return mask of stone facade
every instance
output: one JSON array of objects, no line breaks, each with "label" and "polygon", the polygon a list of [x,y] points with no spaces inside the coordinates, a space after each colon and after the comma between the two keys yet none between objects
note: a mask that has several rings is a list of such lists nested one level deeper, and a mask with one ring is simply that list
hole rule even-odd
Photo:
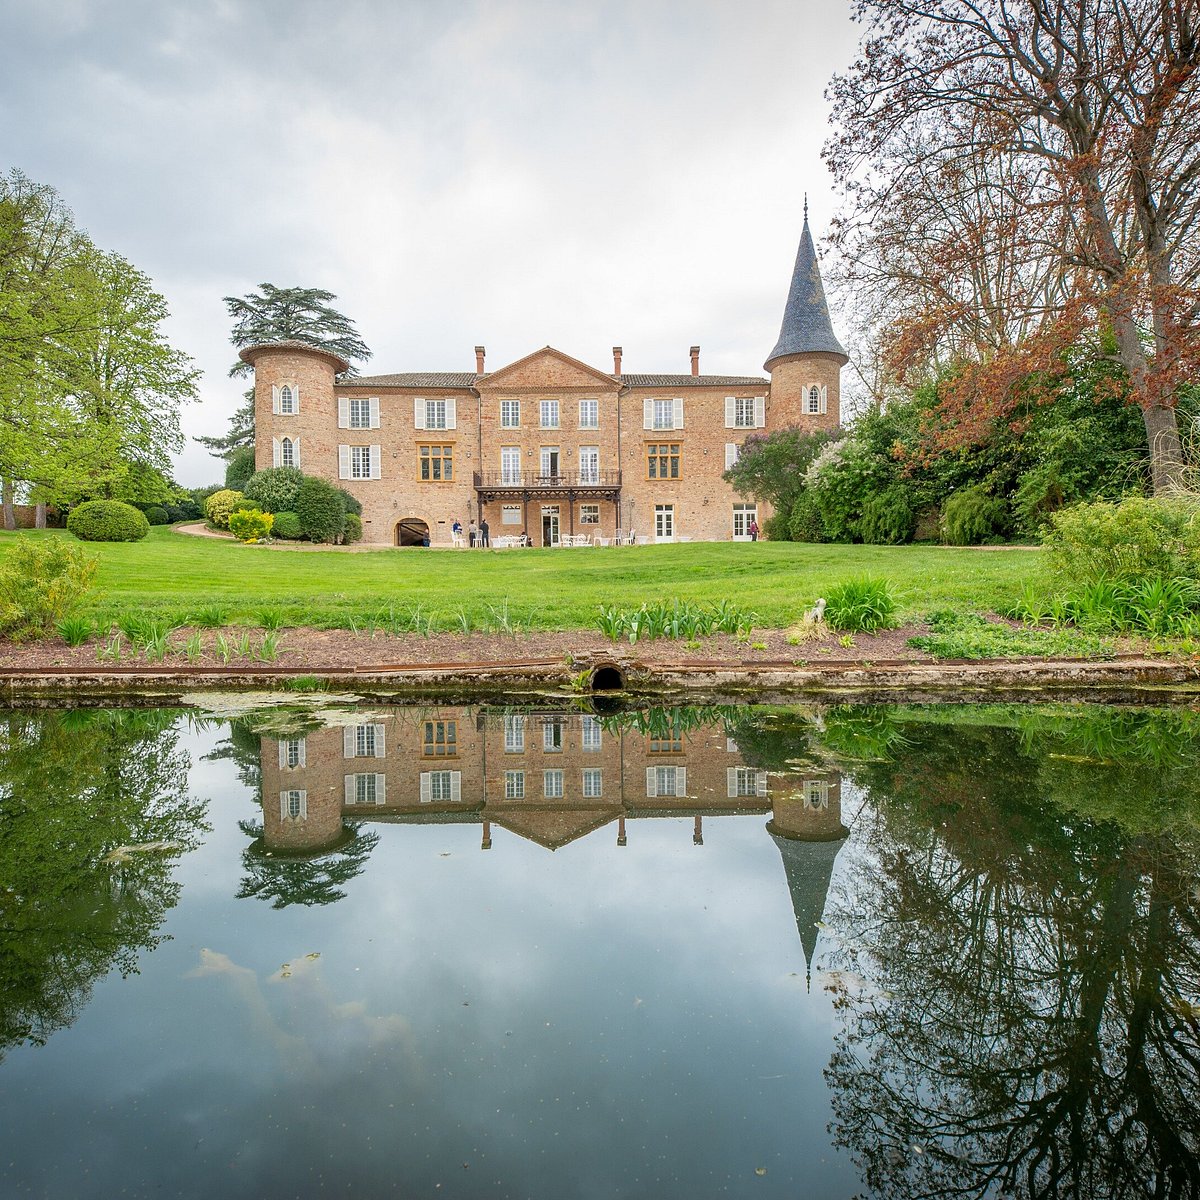
[{"label": "stone facade", "polygon": [[547,346],[490,374],[484,370],[484,349],[477,346],[475,372],[431,372],[338,379],[348,365],[334,355],[295,341],[249,347],[241,356],[255,368],[256,467],[293,465],[336,482],[362,503],[365,543],[450,546],[452,524],[487,521],[492,538],[523,535],[535,546],[557,545],[564,536],[590,535],[594,542],[635,536],[638,542],[748,540],[750,518],[762,525],[771,510],[737,495],[721,477],[747,436],[795,426],[817,430],[836,427],[840,420],[840,369],[847,359],[832,333],[806,221],[779,342],[767,365],[771,378],[700,375],[698,347],[691,347],[691,372],[675,376],[623,373],[619,346],[610,373]]}]

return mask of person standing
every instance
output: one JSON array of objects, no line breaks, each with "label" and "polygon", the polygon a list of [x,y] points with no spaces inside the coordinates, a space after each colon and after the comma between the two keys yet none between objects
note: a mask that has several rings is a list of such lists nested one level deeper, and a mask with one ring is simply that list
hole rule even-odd
[{"label": "person standing", "polygon": [[759,535],[759,526],[756,519],[752,517],[748,529],[750,536],[752,542],[757,542]]},{"label": "person standing", "polygon": [[470,548],[475,548],[477,544],[478,534],[477,526],[475,521],[472,517],[469,524],[469,544]]},{"label": "person standing", "polygon": [[490,548],[490,532],[488,523],[485,517],[480,523],[479,532],[482,548]]}]

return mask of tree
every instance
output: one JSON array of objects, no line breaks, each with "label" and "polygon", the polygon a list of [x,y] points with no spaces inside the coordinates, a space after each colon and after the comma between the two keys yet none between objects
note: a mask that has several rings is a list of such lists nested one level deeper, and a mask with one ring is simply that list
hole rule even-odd
[{"label": "tree", "polygon": [[808,432],[797,427],[790,427],[768,434],[752,434],[745,439],[736,462],[722,476],[740,495],[771,503],[786,524],[787,517],[804,488],[804,472],[808,465],[825,445],[843,436],[841,430]]},{"label": "tree", "polygon": [[[1195,5],[1184,0],[1023,0],[858,0],[857,16],[869,25],[858,61],[832,84],[836,131],[824,149],[828,163],[850,199],[853,213],[836,234],[847,263],[866,262],[889,283],[894,314],[907,295],[920,301],[897,330],[897,360],[910,362],[932,343],[959,344],[970,356],[943,408],[943,441],[950,446],[973,436],[978,425],[1006,412],[1018,382],[1033,372],[1066,380],[1059,352],[1087,331],[1111,329],[1119,362],[1142,414],[1157,492],[1182,486],[1183,454],[1174,410],[1180,387],[1200,370],[1199,146],[1193,136],[1200,113],[1200,26]],[[932,287],[912,284],[932,260]],[[939,281],[959,279],[958,289],[939,289]],[[876,230],[891,248],[876,252]]]},{"label": "tree", "polygon": [[[224,302],[234,322],[230,340],[238,349],[256,344],[288,340],[298,340],[332,352],[352,363],[369,359],[372,353],[359,335],[353,321],[330,305],[337,295],[321,289],[296,287],[282,288],[263,282],[257,291],[240,297],[226,296]],[[232,416],[229,430],[223,437],[199,437],[195,439],[217,457],[228,459],[236,449],[254,446],[254,398],[252,389],[244,393],[244,401]],[[239,359],[230,369],[230,377],[247,377],[253,372],[250,366]],[[352,377],[356,371],[352,366],[342,377]]]}]

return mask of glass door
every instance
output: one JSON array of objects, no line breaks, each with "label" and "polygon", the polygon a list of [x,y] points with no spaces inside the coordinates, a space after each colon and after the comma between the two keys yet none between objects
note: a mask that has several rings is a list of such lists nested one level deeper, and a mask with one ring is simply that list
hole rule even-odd
[{"label": "glass door", "polygon": [[504,484],[521,484],[521,463],[519,447],[501,447],[501,479]]},{"label": "glass door", "polygon": [[751,537],[750,528],[751,521],[756,521],[757,509],[755,505],[736,504],[733,509],[733,540],[749,541]]},{"label": "glass door", "polygon": [[581,446],[579,453],[580,484],[599,484],[599,446]]},{"label": "glass door", "polygon": [[559,474],[559,448],[543,446],[541,450],[541,476],[544,481],[557,481]]},{"label": "glass door", "polygon": [[542,547],[552,547],[559,545],[559,523],[560,519],[559,506],[542,506]]},{"label": "glass door", "polygon": [[655,542],[669,542],[674,541],[675,534],[674,527],[674,505],[656,505],[655,510]]}]

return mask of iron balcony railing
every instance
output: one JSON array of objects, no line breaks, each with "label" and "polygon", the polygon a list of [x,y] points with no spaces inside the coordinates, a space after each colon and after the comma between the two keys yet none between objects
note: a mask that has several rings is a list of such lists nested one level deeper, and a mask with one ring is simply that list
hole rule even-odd
[{"label": "iron balcony railing", "polygon": [[474,473],[474,487],[479,488],[518,488],[531,490],[598,487],[611,488],[621,486],[621,473],[618,469],[551,473],[499,471]]}]

